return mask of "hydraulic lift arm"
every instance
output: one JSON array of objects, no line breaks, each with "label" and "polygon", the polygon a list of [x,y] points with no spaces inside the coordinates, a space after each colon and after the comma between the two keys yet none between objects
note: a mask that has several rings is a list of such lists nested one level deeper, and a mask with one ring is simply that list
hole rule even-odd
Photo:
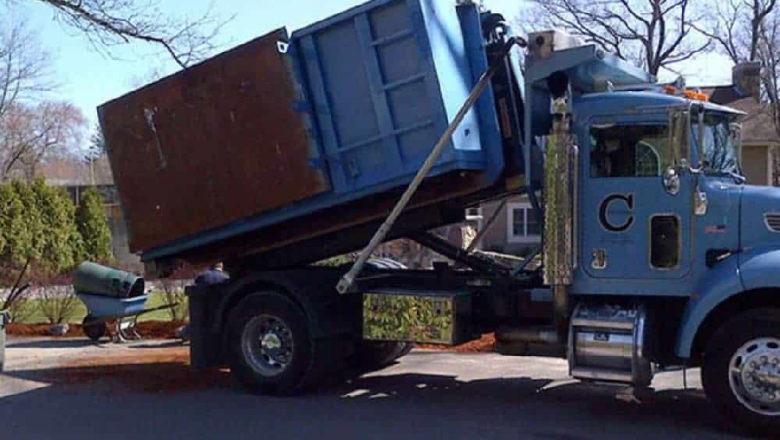
[{"label": "hydraulic lift arm", "polygon": [[465,117],[487,87],[491,79],[502,66],[503,59],[508,56],[512,48],[516,45],[523,47],[527,44],[524,40],[518,37],[511,37],[504,45],[500,56],[492,63],[490,67],[481,77],[447,129],[442,135],[421,168],[383,224],[379,228],[369,243],[360,254],[358,259],[352,267],[337,284],[338,293],[345,294],[351,291],[355,279],[360,273],[373,252],[384,240],[395,222],[403,211],[430,170],[435,164],[442,151],[449,143],[454,133]]}]

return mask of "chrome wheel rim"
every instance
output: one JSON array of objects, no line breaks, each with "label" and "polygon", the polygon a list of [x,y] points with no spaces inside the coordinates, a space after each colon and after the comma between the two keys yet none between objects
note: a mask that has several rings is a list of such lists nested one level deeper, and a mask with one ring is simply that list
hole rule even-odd
[{"label": "chrome wheel rim", "polygon": [[292,362],[294,346],[293,334],[284,321],[274,316],[264,314],[253,318],[246,324],[242,337],[242,349],[250,367],[258,373],[264,376],[275,376],[283,373]]},{"label": "chrome wheel rim", "polygon": [[729,383],[732,391],[740,403],[751,411],[764,416],[780,416],[780,339],[774,338],[758,338],[750,341],[737,350],[731,359],[729,367]]}]

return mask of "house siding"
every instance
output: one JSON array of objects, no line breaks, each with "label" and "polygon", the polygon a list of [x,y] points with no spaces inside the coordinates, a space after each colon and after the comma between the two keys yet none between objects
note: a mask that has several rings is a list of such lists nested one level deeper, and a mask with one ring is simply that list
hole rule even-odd
[{"label": "house siding", "polygon": [[769,164],[771,160],[768,146],[761,145],[757,146],[744,146],[742,156],[742,168],[749,184],[756,185],[767,185],[771,184],[770,168]]},{"label": "house siding", "polygon": [[[526,255],[536,249],[539,245],[541,241],[539,236],[521,237],[512,237],[512,226],[510,222],[512,218],[512,214],[511,210],[517,208],[530,208],[530,204],[526,196],[518,196],[520,197],[511,198],[499,214],[495,222],[484,236],[481,243],[480,248],[486,251],[496,252],[514,255]],[[479,223],[479,231],[486,225],[485,224],[493,215],[500,206],[500,202],[493,202],[482,206],[482,219]],[[529,211],[528,215],[533,215]]]}]

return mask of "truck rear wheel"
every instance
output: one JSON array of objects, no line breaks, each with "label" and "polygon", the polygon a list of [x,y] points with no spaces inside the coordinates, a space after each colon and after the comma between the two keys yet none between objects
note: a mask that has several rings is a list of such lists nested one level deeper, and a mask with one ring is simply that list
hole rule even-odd
[{"label": "truck rear wheel", "polygon": [[[371,371],[376,371],[389,365],[394,361],[408,354],[414,348],[414,343],[410,342],[386,341],[359,341],[356,346],[354,354],[347,360],[348,364],[353,367],[366,372]],[[392,270],[404,270],[408,268],[402,263],[390,258],[382,257],[384,258],[372,258],[367,261],[365,271],[369,271],[373,269]],[[347,264],[342,266],[346,272],[353,264]]]},{"label": "truck rear wheel", "polygon": [[231,313],[229,325],[231,371],[243,386],[252,392],[279,395],[293,394],[316,382],[318,368],[317,344],[313,340],[305,313],[298,305],[289,298],[276,292],[259,292],[251,295],[241,301]]},{"label": "truck rear wheel", "polygon": [[350,360],[352,366],[365,371],[374,371],[385,367],[389,365],[394,361],[408,354],[414,348],[414,343],[406,342],[390,342],[368,341],[361,341],[358,345],[354,354]]},{"label": "truck rear wheel", "polygon": [[744,313],[730,320],[718,329],[706,345],[702,370],[702,381],[707,396],[720,413],[732,421],[738,429],[756,434],[775,433],[780,427],[780,309],[760,309]]}]

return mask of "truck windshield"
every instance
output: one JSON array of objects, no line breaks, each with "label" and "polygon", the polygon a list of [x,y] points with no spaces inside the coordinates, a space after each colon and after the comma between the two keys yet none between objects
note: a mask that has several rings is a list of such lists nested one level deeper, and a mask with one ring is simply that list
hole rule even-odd
[{"label": "truck windshield", "polygon": [[[732,135],[730,125],[732,121],[726,114],[705,111],[703,129],[702,131],[698,119],[694,114],[691,128],[694,145],[699,145],[700,166],[707,172],[715,173],[734,174],[740,175],[741,173],[738,157],[738,141]],[[702,142],[699,142],[699,137],[702,137]]]}]

